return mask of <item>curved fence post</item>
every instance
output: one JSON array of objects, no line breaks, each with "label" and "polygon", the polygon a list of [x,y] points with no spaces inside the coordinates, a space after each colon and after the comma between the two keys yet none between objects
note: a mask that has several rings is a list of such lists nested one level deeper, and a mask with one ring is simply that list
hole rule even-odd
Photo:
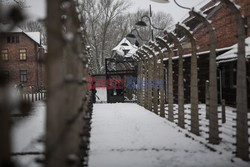
[{"label": "curved fence post", "polygon": [[155,49],[154,45],[155,46],[153,42],[151,45],[154,57],[153,55],[153,59],[154,64],[153,77],[153,84],[154,82],[153,89],[153,99],[154,113],[158,115],[158,109],[159,93],[158,91],[159,89],[158,85],[159,81],[159,74],[158,61],[158,57],[156,53],[155,51],[154,53],[154,47]]},{"label": "curved fence post", "polygon": [[154,98],[153,93],[154,93],[153,91],[154,87],[153,83],[154,77],[154,57],[155,57],[154,53],[150,47],[145,45],[143,48],[147,51],[149,55],[152,55],[152,57],[149,56],[149,78],[147,82],[148,96],[148,106],[150,111],[152,111],[153,107],[153,96]]},{"label": "curved fence post", "polygon": [[143,60],[143,56],[138,50],[136,53],[138,56],[138,60],[137,58],[138,64],[138,71],[139,75],[138,73],[137,84],[137,92],[139,92],[138,103],[139,105],[143,106],[143,77],[144,79],[143,74],[144,74],[143,67],[144,65],[143,64],[144,58]]},{"label": "curved fence post", "polygon": [[[137,58],[137,54],[138,53],[134,54],[132,58],[137,62],[137,78],[140,78],[141,76],[141,65],[142,65],[138,57]],[[138,85],[138,81],[137,83],[137,87],[134,89],[136,89],[137,103],[139,106],[140,104],[140,100],[141,96],[140,92],[141,93]]]},{"label": "curved fence post", "polygon": [[248,120],[247,114],[248,110],[247,97],[247,82],[246,63],[246,59],[245,54],[246,56],[245,45],[245,37],[246,39],[245,28],[244,19],[238,7],[230,0],[219,0],[223,3],[232,11],[233,15],[235,15],[235,19],[237,27],[238,48],[237,67],[237,85],[236,96],[237,118],[236,129],[237,127],[236,134],[236,156],[241,158],[244,160],[249,160],[249,151],[248,130]]},{"label": "curved fence post", "polygon": [[203,22],[205,26],[206,26],[209,33],[210,45],[209,44],[210,48],[209,67],[209,110],[208,108],[209,114],[209,142],[213,144],[219,144],[220,142],[219,134],[218,119],[218,100],[217,95],[218,97],[217,90],[217,74],[216,55],[216,45],[217,41],[215,31],[214,29],[208,20],[201,14],[193,10],[191,11],[190,12],[190,16],[194,16]]},{"label": "curved fence post", "polygon": [[150,59],[148,53],[144,50],[142,50],[142,53],[146,56],[145,61],[145,78],[144,83],[145,85],[144,90],[145,94],[144,92],[145,96],[144,101],[144,107],[149,110],[149,103],[148,105],[149,97],[149,89],[147,87],[147,82],[150,76]]},{"label": "curved fence post", "polygon": [[154,44],[154,46],[155,50],[159,52],[159,61],[160,59],[159,68],[159,78],[161,83],[160,88],[159,94],[160,94],[159,100],[160,102],[160,115],[161,117],[165,117],[165,97],[164,84],[163,86],[164,82],[164,65],[163,61],[164,53],[163,54],[162,50],[158,44]]},{"label": "curved fence post", "polygon": [[141,106],[145,107],[144,104],[145,104],[146,96],[145,86],[145,82],[147,75],[147,64],[146,55],[145,57],[141,50],[137,52],[139,53],[137,54],[141,57],[142,65],[142,72],[140,80],[141,84],[140,87],[141,85]]},{"label": "curved fence post", "polygon": [[172,38],[178,49],[178,53],[179,57],[178,62],[178,124],[180,127],[185,128],[184,107],[184,88],[183,71],[183,49],[180,43],[180,42],[176,36],[171,32],[169,32],[165,31],[166,35],[167,35],[171,38]]},{"label": "curved fence post", "polygon": [[172,64],[173,66],[172,60],[173,52],[171,48],[169,46],[165,40],[159,37],[157,37],[156,40],[160,42],[160,44],[166,48],[167,48],[168,54],[168,82],[167,80],[168,88],[168,92],[167,90],[168,98],[168,120],[172,122],[174,122],[173,104],[173,69]]},{"label": "curved fence post", "polygon": [[191,43],[192,47],[191,66],[191,81],[190,88],[191,114],[191,132],[197,135],[199,135],[199,122],[198,103],[198,83],[197,64],[197,53],[196,42],[193,36],[186,27],[185,27],[181,25],[177,24],[176,27],[179,31],[180,30],[185,33],[186,37],[188,37]]}]

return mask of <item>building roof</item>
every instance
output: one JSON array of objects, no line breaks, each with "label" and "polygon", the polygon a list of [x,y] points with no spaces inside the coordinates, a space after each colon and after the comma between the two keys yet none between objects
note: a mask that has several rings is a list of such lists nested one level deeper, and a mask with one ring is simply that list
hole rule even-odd
[{"label": "building roof", "polygon": [[23,32],[34,41],[40,45],[41,44],[40,39],[41,41],[41,37],[40,32]]},{"label": "building roof", "polygon": [[21,28],[17,27],[12,28],[9,24],[4,24],[0,23],[0,29],[2,32],[9,33],[23,33],[27,36],[32,40],[37,43],[37,44],[41,46],[41,37],[40,32],[24,32]]},{"label": "building roof", "polygon": [[[137,51],[138,47],[135,47],[137,46],[131,44],[126,38],[123,38],[116,47],[113,48],[112,51],[116,51],[117,54],[121,56],[128,57],[130,57]],[[124,54],[124,50],[128,51],[128,52],[125,56]]]},{"label": "building roof", "polygon": [[[231,45],[232,49],[217,57],[216,59],[218,63],[228,62],[229,61],[233,61],[237,60],[238,44],[234,44],[232,47]],[[245,45],[246,50],[246,54],[247,58],[250,58],[250,37],[249,37],[245,39],[246,47]]]}]

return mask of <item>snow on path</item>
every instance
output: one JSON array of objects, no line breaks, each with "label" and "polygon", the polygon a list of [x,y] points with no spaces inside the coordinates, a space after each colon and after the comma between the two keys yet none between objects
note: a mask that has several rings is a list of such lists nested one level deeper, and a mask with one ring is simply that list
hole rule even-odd
[{"label": "snow on path", "polygon": [[[33,103],[33,107],[32,110],[31,115],[27,116],[28,117],[13,118],[14,121],[15,119],[15,123],[12,129],[12,140],[13,146],[12,151],[16,153],[17,152],[43,152],[44,150],[44,146],[43,144],[38,142],[39,139],[41,139],[45,132],[45,122],[46,110],[46,106],[45,102],[39,101],[41,102],[37,102]],[[30,156],[20,156],[12,157],[14,161],[17,161],[21,167],[33,167],[42,166],[36,163],[35,162],[35,158],[40,157],[38,156],[28,155]]]},{"label": "snow on path", "polygon": [[185,137],[185,134],[179,133],[177,128],[173,128],[171,123],[164,119],[146,110],[137,104],[123,103],[117,103],[115,104],[95,104],[93,114],[91,135],[90,142],[90,149],[89,166],[92,167],[168,167],[206,167],[217,166],[221,167],[248,166],[250,164],[236,158],[235,163],[231,162],[231,155],[224,152],[221,154],[209,150],[203,145],[189,138]]}]

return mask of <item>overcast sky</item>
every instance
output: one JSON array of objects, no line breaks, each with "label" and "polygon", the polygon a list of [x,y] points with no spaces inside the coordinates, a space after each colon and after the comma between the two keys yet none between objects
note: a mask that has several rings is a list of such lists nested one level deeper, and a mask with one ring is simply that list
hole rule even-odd
[{"label": "overcast sky", "polygon": [[[156,3],[149,0],[130,0],[132,3],[132,5],[129,10],[131,12],[135,12],[138,8],[142,9],[146,9],[149,10],[149,6],[151,3],[152,7],[152,10],[156,12],[157,11],[163,11],[166,13],[170,13],[173,17],[175,22],[181,21],[179,20],[188,13],[188,11],[179,7],[176,5],[175,4],[173,0],[168,0],[171,2],[169,3]],[[26,0],[26,1],[29,7],[30,6],[32,7],[28,8],[28,11],[32,18],[36,18],[45,17],[46,9],[46,0]],[[192,7],[197,5],[198,4],[203,4],[209,0],[175,0],[179,3],[184,6],[188,7]]]}]

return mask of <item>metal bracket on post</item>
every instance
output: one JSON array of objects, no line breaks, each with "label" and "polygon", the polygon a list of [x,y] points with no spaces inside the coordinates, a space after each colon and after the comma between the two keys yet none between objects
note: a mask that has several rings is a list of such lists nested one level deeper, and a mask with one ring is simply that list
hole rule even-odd
[{"label": "metal bracket on post", "polygon": [[245,40],[246,36],[245,31],[244,17],[242,16],[240,11],[236,4],[230,0],[219,0],[223,3],[229,8],[235,16],[236,23],[237,29],[238,47],[237,68],[237,87],[236,94],[237,118],[236,129],[237,127],[236,136],[236,156],[241,158],[244,160],[248,161],[249,159],[249,150],[248,129],[248,123],[247,116],[248,112],[247,95],[247,82],[246,63],[246,59],[245,54],[246,56],[245,45]]},{"label": "metal bracket on post", "polygon": [[196,42],[193,36],[189,30],[185,27],[181,25],[177,24],[175,28],[185,33],[186,37],[190,40],[192,48],[191,65],[191,82],[190,86],[191,110],[191,132],[197,135],[199,135],[199,123],[198,104],[198,84],[197,59],[197,53]]},{"label": "metal bracket on post", "polygon": [[219,134],[218,119],[218,110],[217,85],[217,74],[216,55],[216,45],[217,41],[215,31],[211,24],[204,16],[197,12],[192,9],[193,10],[189,12],[190,16],[193,16],[197,18],[204,23],[205,27],[206,26],[209,33],[210,45],[209,44],[210,48],[209,67],[209,110],[208,108],[209,114],[209,142],[213,144],[219,144],[220,142]]}]

